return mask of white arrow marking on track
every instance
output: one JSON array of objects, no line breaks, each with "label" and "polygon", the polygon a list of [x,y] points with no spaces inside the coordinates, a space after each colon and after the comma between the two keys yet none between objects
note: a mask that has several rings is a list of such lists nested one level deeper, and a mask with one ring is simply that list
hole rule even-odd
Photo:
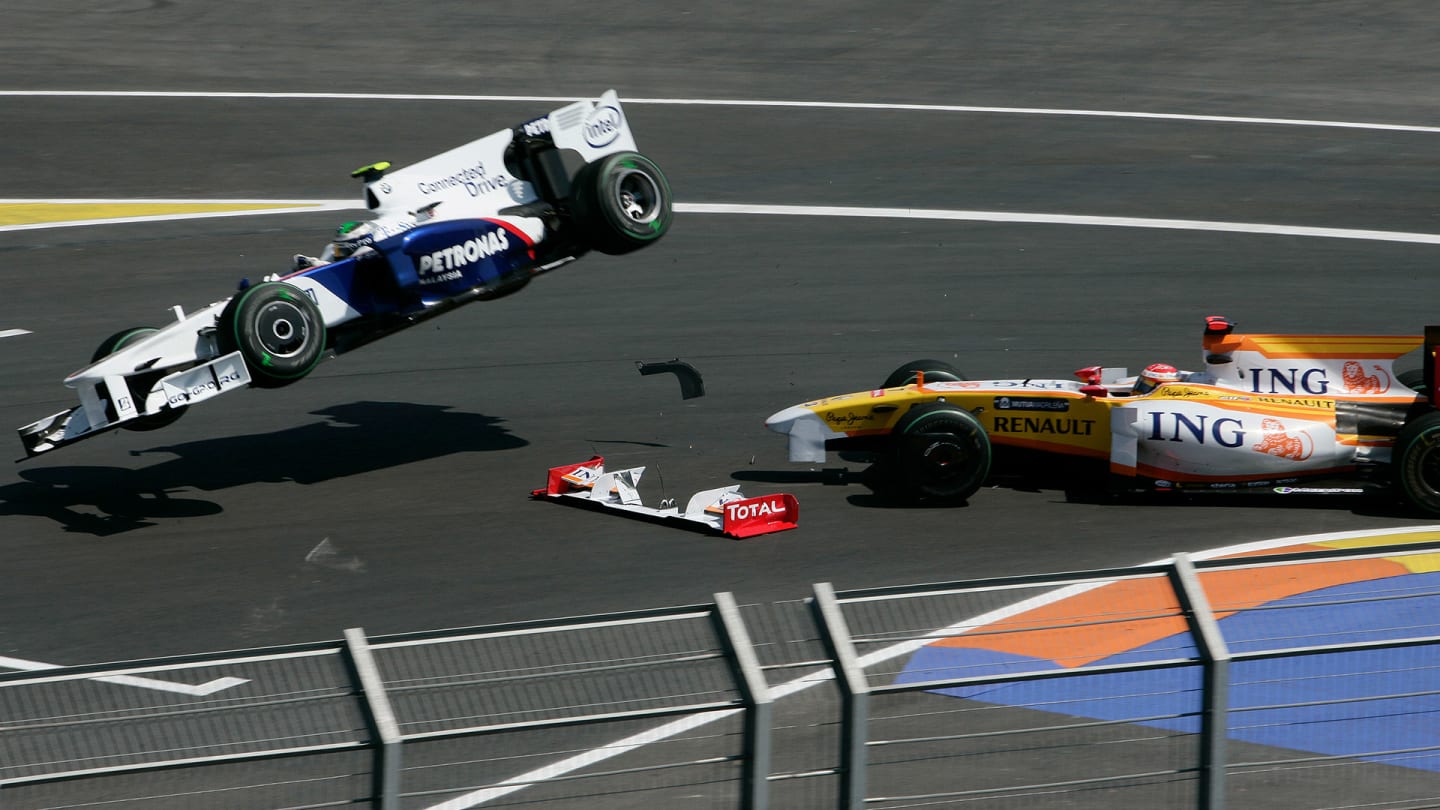
[{"label": "white arrow marking on track", "polygon": [[[124,675],[94,677],[93,680],[114,684],[174,693],[197,697],[203,697],[250,682],[246,679],[233,677],[217,678],[202,684],[192,685],[140,676]],[[0,656],[0,667],[24,671],[44,671],[64,668],[57,665]]]}]

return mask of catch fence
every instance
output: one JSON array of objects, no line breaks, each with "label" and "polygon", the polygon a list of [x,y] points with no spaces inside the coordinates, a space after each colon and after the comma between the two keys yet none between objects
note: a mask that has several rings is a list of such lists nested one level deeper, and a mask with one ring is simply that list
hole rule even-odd
[{"label": "catch fence", "polygon": [[1434,541],[1209,560],[1180,555],[1159,566],[850,591],[819,583],[808,600],[740,606],[726,593],[711,604],[372,638],[351,629],[340,642],[0,675],[0,808],[375,808],[449,810],[477,807],[577,808],[967,808],[1251,807],[1302,810],[1364,806],[1398,810],[1440,805],[1440,545]]}]

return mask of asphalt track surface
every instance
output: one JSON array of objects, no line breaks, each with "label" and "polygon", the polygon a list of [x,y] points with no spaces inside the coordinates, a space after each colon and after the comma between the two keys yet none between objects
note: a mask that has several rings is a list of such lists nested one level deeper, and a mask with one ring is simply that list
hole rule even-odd
[{"label": "asphalt track surface", "polygon": [[[762,419],[790,403],[878,384],[893,367],[915,357],[947,357],[971,377],[1060,376],[1085,365],[1196,364],[1202,317],[1222,313],[1252,332],[1414,333],[1435,319],[1434,243],[1078,225],[690,212],[659,245],[625,258],[589,256],[503,301],[475,305],[325,364],[298,386],[219,397],[160,433],[110,433],[0,475],[0,656],[70,665],[334,638],[355,625],[373,634],[709,601],[720,590],[748,603],[803,598],[821,580],[841,589],[1143,563],[1169,554],[1286,535],[1433,523],[1381,502],[1080,504],[1058,492],[985,489],[962,508],[890,509],[854,480],[858,465],[794,466]],[[626,9],[509,3],[413,5],[401,17],[360,19],[349,4],[13,3],[0,42],[0,90],[444,94],[579,98],[614,86],[625,99],[752,100],[1020,108],[1033,112],[626,102],[641,149],[665,168],[680,203],[870,207],[1178,219],[1438,234],[1440,81],[1432,4],[1355,2],[1086,4],[846,3]],[[559,105],[543,101],[66,96],[0,94],[0,174],[5,198],[337,199],[359,195],[347,171],[380,158],[402,165]],[[292,253],[319,249],[340,215],[321,213],[0,232],[0,329],[31,332],[0,339],[0,425],[17,427],[71,405],[61,381],[108,334],[225,296],[238,280],[284,269]],[[744,543],[528,500],[549,466],[598,453],[615,466],[647,465],[647,501],[740,481],[750,494],[787,490],[801,501],[800,529]],[[703,372],[708,395],[683,402],[673,377],[637,375],[634,362],[679,357]],[[1401,125],[1402,129],[1034,112],[1115,111]]]}]

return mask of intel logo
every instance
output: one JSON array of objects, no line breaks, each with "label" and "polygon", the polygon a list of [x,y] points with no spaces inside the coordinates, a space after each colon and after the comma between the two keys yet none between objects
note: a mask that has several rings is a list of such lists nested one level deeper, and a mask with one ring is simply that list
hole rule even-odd
[{"label": "intel logo", "polygon": [[606,105],[596,108],[587,118],[583,126],[586,143],[593,147],[600,148],[613,143],[620,135],[622,124],[621,112],[615,107]]}]

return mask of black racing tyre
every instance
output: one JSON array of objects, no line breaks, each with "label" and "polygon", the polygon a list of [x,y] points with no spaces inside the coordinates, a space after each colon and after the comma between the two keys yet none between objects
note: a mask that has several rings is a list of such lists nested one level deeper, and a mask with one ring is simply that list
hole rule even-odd
[{"label": "black racing tyre", "polygon": [[917,372],[923,371],[926,382],[947,381],[962,381],[967,379],[946,362],[932,359],[921,359],[908,362],[895,370],[886,379],[880,388],[889,388],[905,386],[914,383],[917,378]]},{"label": "black racing tyre", "polygon": [[936,402],[914,407],[899,420],[893,433],[888,468],[897,479],[895,490],[914,499],[963,500],[976,492],[988,477],[991,461],[991,445],[983,426],[971,413],[952,404]]},{"label": "black racing tyre", "polygon": [[1430,412],[1422,415],[1405,425],[1397,437],[1393,451],[1394,483],[1401,497],[1418,508],[1430,513],[1440,513],[1440,413]]},{"label": "black racing tyre", "polygon": [[[97,362],[141,338],[159,331],[153,327],[134,327],[118,332],[101,342],[92,355],[91,363]],[[121,427],[125,429],[140,432],[160,429],[177,421],[184,413],[186,406],[165,408],[154,414],[146,415],[122,423]],[[131,376],[126,380],[132,397],[138,402],[143,401],[155,384],[165,374],[156,372]]]},{"label": "black racing tyre", "polygon": [[1424,369],[1406,369],[1408,370],[1398,372],[1395,376],[1396,381],[1405,386],[1412,389],[1423,393],[1424,375]]},{"label": "black racing tyre", "polygon": [[590,247],[602,253],[617,255],[631,252],[655,242],[668,232],[673,218],[671,189],[664,175],[655,163],[638,152],[622,152],[607,156],[584,167],[576,177],[573,201],[577,221]]},{"label": "black racing tyre", "polygon": [[306,376],[321,360],[326,344],[326,327],[317,306],[304,292],[289,284],[281,282],[267,282],[250,287],[234,296],[221,313],[217,326],[217,338],[222,355],[239,350],[250,372],[252,386],[274,388],[292,383]]}]

